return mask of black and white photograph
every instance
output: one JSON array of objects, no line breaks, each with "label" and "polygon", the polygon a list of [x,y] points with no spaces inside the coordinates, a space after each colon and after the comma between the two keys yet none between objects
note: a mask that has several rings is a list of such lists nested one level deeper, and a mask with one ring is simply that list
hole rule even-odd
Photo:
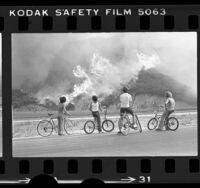
[{"label": "black and white photograph", "polygon": [[0,157],[2,157],[2,36],[0,33]]},{"label": "black and white photograph", "polygon": [[[103,156],[107,157],[122,156],[138,157],[151,156],[155,157],[164,156],[198,156],[197,115],[197,32],[111,32],[109,33],[20,33],[12,34],[12,150],[13,157],[94,157]],[[2,139],[1,131],[2,123],[0,123],[0,134]]]}]

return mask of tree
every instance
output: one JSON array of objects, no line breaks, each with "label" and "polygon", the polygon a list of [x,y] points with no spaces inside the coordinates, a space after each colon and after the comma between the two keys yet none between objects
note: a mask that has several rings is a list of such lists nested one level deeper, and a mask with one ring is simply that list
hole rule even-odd
[{"label": "tree", "polygon": [[12,100],[13,108],[19,108],[23,106],[30,105],[36,105],[38,104],[38,100],[36,98],[29,94],[23,91],[18,89],[14,89],[13,91],[12,89]]}]

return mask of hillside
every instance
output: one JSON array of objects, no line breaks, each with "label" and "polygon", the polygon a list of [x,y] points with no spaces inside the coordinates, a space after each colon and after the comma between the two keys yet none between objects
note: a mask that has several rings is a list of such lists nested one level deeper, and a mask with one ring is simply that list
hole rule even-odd
[{"label": "hillside", "polygon": [[[172,91],[178,107],[182,108],[193,107],[197,107],[197,100],[195,96],[191,93],[188,87],[177,82],[174,79],[162,74],[158,72],[154,69],[150,69],[147,71],[141,70],[136,81],[132,80],[127,84],[130,88],[129,93],[133,96],[135,104],[138,108],[143,109],[149,109],[156,108],[163,103],[164,99],[164,91],[168,90]],[[13,90],[12,98],[13,104],[13,109],[17,111],[37,111],[52,110],[56,110],[58,105],[49,99],[46,99],[43,104],[40,104],[38,100],[31,94],[25,92],[21,90]],[[83,94],[74,99],[73,103],[68,104],[67,109],[70,110],[84,110],[88,109],[88,105],[90,101],[90,99],[87,95]],[[102,104],[107,106],[111,109],[115,109],[118,108],[120,89],[114,91],[111,95],[104,97],[100,97]]]}]

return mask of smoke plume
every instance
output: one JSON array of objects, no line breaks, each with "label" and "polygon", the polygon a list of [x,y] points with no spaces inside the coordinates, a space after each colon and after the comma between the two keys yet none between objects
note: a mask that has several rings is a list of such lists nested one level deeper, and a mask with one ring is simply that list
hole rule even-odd
[{"label": "smoke plume", "polygon": [[138,72],[142,69],[148,69],[154,67],[160,72],[171,77],[177,81],[189,87],[191,92],[196,95],[197,91],[197,40],[196,33],[192,32],[174,32],[166,33],[80,33],[46,34],[12,34],[12,79],[13,89],[21,89],[32,93],[41,101],[45,98],[50,98],[56,101],[60,95],[66,95],[69,101],[80,94],[86,93],[87,95],[98,94],[109,95],[115,89],[120,87],[128,82],[132,79],[137,79]]}]

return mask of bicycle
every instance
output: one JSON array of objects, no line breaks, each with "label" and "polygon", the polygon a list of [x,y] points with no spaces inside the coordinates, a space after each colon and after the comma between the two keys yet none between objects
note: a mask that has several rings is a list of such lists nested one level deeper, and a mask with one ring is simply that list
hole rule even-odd
[{"label": "bicycle", "polygon": [[[111,120],[107,119],[107,107],[104,106],[103,109],[104,107],[104,120],[101,125],[103,130],[106,132],[111,132],[114,128],[114,122]],[[84,125],[84,130],[86,134],[92,134],[94,131],[96,127],[97,130],[97,120],[95,117],[94,120],[90,120],[86,121],[86,123]]]},{"label": "bicycle", "polygon": [[161,115],[160,114],[159,116],[157,111],[154,111],[154,117],[149,120],[147,124],[147,128],[150,130],[154,130],[158,125],[158,124],[161,119]]},{"label": "bicycle", "polygon": [[128,114],[129,113],[124,112],[126,113],[123,113],[122,119],[120,118],[118,123],[119,125],[120,127],[121,125],[121,133],[125,136],[129,134],[130,130],[131,129],[138,130],[138,128],[140,133],[142,132],[142,128],[137,114],[136,113],[135,111],[134,114],[135,122],[137,126],[138,127],[134,127],[132,121],[131,123],[132,116],[131,114],[131,119]]},{"label": "bicycle", "polygon": [[[172,116],[170,116],[164,121],[164,125],[167,126],[168,129],[172,131],[173,131],[177,130],[179,126],[179,122],[178,119]],[[149,120],[147,126],[149,130],[155,130],[158,126],[159,123],[161,119],[161,115],[158,115],[157,112],[156,112],[154,117]],[[172,113],[174,113],[173,111]]]},{"label": "bicycle", "polygon": [[[56,119],[56,118],[52,116],[55,114],[49,113],[48,114],[49,120],[43,120],[38,123],[37,127],[37,131],[40,136],[46,137],[51,135],[54,129],[56,133],[57,131],[58,133],[57,129],[58,131],[58,125],[56,124],[54,119]],[[74,128],[74,123],[67,117],[65,117],[64,120],[64,128],[65,132],[69,135],[72,134],[73,126]]]}]

